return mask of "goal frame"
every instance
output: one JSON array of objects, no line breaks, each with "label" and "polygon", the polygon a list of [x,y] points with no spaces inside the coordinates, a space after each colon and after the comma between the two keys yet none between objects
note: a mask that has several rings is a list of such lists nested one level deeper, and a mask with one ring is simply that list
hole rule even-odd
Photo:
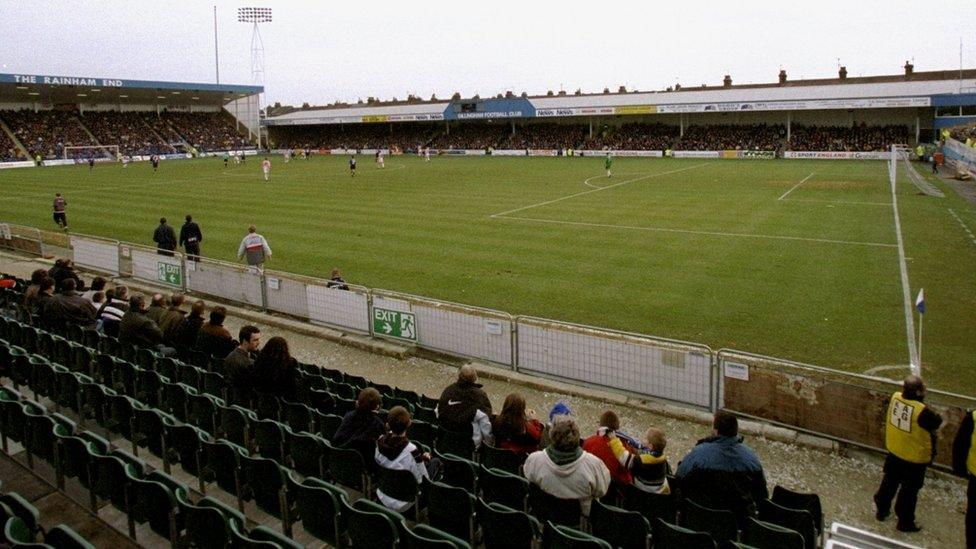
[{"label": "goal frame", "polygon": [[90,145],[88,146],[67,146],[63,147],[63,159],[68,160],[74,159],[68,154],[72,151],[82,151],[89,150],[96,154],[90,155],[96,159],[103,158],[108,154],[113,161],[121,158],[119,145]]}]

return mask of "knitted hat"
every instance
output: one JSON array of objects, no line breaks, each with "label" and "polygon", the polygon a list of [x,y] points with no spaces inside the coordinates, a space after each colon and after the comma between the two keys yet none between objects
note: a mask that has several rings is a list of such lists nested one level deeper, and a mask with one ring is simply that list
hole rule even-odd
[{"label": "knitted hat", "polygon": [[558,401],[549,413],[549,417],[550,423],[556,415],[571,415],[571,411],[569,407],[562,401]]}]

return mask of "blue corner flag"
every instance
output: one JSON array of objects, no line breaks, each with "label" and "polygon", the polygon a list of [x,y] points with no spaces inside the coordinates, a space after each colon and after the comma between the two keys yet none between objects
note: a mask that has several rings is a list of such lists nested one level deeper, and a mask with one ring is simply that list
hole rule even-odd
[{"label": "blue corner flag", "polygon": [[920,289],[920,290],[916,299],[915,306],[920,314],[924,314],[926,309],[925,305],[924,296],[924,289]]}]

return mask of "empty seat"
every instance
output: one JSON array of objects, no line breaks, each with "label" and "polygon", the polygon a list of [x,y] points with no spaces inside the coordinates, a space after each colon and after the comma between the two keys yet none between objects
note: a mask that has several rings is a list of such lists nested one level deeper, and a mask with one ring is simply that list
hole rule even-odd
[{"label": "empty seat", "polygon": [[683,501],[682,511],[679,517],[679,525],[690,530],[709,533],[716,542],[733,541],[738,540],[738,526],[735,514],[731,511],[711,509],[700,505],[689,499]]},{"label": "empty seat", "polygon": [[770,499],[775,503],[783,507],[791,509],[805,510],[811,513],[818,533],[823,534],[823,513],[820,499],[817,494],[796,492],[778,485],[774,487],[772,495]]},{"label": "empty seat", "polygon": [[612,549],[611,545],[605,541],[585,533],[579,530],[565,526],[555,524],[551,521],[546,523],[543,535],[542,549]]},{"label": "empty seat", "polygon": [[482,467],[479,472],[478,482],[485,500],[490,503],[499,503],[508,507],[524,511],[528,510],[527,501],[529,490],[529,481],[523,477],[498,470],[486,469]]},{"label": "empty seat", "polygon": [[650,547],[651,532],[648,520],[636,511],[629,511],[604,504],[598,500],[592,501],[589,517],[589,521],[593,535],[608,542],[614,548],[637,549],[642,547],[646,549]]},{"label": "empty seat", "polygon": [[528,549],[535,546],[541,535],[541,526],[538,520],[521,510],[517,510],[497,503],[489,503],[479,499],[477,519],[482,528],[482,541],[487,549],[505,548],[520,549]]},{"label": "empty seat", "polygon": [[341,546],[343,535],[346,529],[340,501],[346,502],[346,494],[339,488],[316,478],[308,478],[300,482],[293,474],[289,478],[289,499],[294,502],[297,513],[301,520],[304,531],[335,547]]},{"label": "empty seat", "polygon": [[757,549],[802,549],[806,546],[802,535],[795,531],[774,524],[763,522],[751,517],[747,521],[742,538],[742,542]]},{"label": "empty seat", "polygon": [[668,548],[672,547],[684,549],[716,549],[716,543],[708,533],[702,532],[697,532],[668,523],[659,518],[652,523],[652,528],[653,532],[652,537],[655,548]]},{"label": "empty seat", "polygon": [[435,481],[426,480],[425,487],[427,502],[427,514],[429,525],[464,540],[471,545],[475,544],[476,503],[475,497],[464,489],[455,487]]},{"label": "empty seat", "polygon": [[814,517],[809,511],[784,507],[767,499],[758,502],[758,516],[759,520],[777,525],[795,531],[804,537],[805,549],[813,549],[817,544],[817,532]]}]

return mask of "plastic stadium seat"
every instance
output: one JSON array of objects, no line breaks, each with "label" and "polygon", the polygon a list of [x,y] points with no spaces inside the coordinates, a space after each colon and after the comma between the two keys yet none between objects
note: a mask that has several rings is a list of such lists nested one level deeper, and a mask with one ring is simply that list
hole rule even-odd
[{"label": "plastic stadium seat", "polygon": [[425,421],[417,420],[413,420],[410,425],[409,429],[410,433],[410,438],[412,441],[421,443],[429,447],[435,446],[436,432],[435,426]]},{"label": "plastic stadium seat", "polygon": [[225,404],[222,399],[206,394],[189,394],[187,397],[187,422],[213,435],[217,433],[217,409]]},{"label": "plastic stadium seat", "polygon": [[178,383],[182,383],[199,391],[202,385],[202,375],[204,371],[203,369],[193,366],[184,364],[178,367],[176,373]]},{"label": "plastic stadium seat", "polygon": [[176,383],[164,383],[162,387],[162,397],[161,408],[181,421],[188,422],[188,397],[192,394],[197,394],[196,390],[188,385]]},{"label": "plastic stadium seat", "polygon": [[249,534],[251,539],[260,542],[268,543],[283,549],[304,549],[304,546],[278,533],[266,526],[260,525],[251,530]]},{"label": "plastic stadium seat", "polygon": [[146,465],[140,460],[117,450],[107,455],[95,455],[91,456],[94,476],[93,494],[107,500],[116,508],[124,512],[128,512],[127,505],[126,491],[129,480],[142,478]]},{"label": "plastic stadium seat", "polygon": [[91,375],[93,361],[95,354],[92,349],[84,346],[75,344],[76,345],[69,345],[70,359],[69,364],[64,364],[75,372],[87,375]]},{"label": "plastic stadium seat", "polygon": [[401,532],[406,530],[405,522],[402,516],[374,502],[364,499],[360,499],[351,507],[345,506],[343,512],[347,520],[348,535],[354,547],[368,549],[387,549],[397,546],[401,538]]},{"label": "plastic stadium seat", "polygon": [[82,537],[72,529],[62,523],[53,527],[47,531],[44,537],[45,543],[58,549],[95,549],[95,546]]},{"label": "plastic stadium seat", "polygon": [[[131,358],[126,358],[126,360],[133,362],[140,367],[146,369],[153,369],[156,367],[157,359],[157,354],[147,348],[140,348],[135,350]],[[126,357],[126,351],[124,346],[123,349],[123,357]]]},{"label": "plastic stadium seat", "polygon": [[106,424],[107,412],[107,403],[109,395],[116,395],[115,391],[105,386],[95,382],[89,383],[83,380],[80,381],[82,398],[82,418],[95,420],[96,424],[104,426]]},{"label": "plastic stadium seat", "polygon": [[217,408],[218,420],[218,436],[246,448],[251,448],[251,431],[253,424],[258,421],[257,415],[252,411],[233,404],[232,406],[225,406]]},{"label": "plastic stadium seat", "polygon": [[44,544],[35,543],[35,536],[20,518],[16,517],[9,517],[3,525],[2,540],[6,546],[10,547],[29,548],[46,548],[51,546]]},{"label": "plastic stadium seat", "polygon": [[483,500],[478,499],[478,521],[482,528],[482,541],[487,549],[505,548],[520,549],[527,549],[537,546],[536,542],[541,539],[541,527],[539,521],[521,510],[517,510],[497,503],[488,503]]},{"label": "plastic stadium seat", "polygon": [[418,524],[411,530],[406,530],[403,536],[403,543],[400,545],[408,549],[427,549],[431,548],[435,549],[439,548],[450,549],[470,549],[472,545],[453,535],[428,525],[422,524]]},{"label": "plastic stadium seat", "polygon": [[162,376],[168,379],[172,383],[177,383],[177,371],[181,364],[177,359],[170,357],[163,357],[157,361],[157,364],[155,370]]},{"label": "plastic stadium seat", "polygon": [[280,415],[280,403],[279,398],[271,394],[265,394],[257,393],[255,400],[255,404],[254,409],[260,419],[270,419],[278,422]]},{"label": "plastic stadium seat", "polygon": [[377,492],[381,491],[387,496],[401,501],[412,502],[408,510],[413,516],[414,520],[418,520],[422,503],[421,494],[422,485],[417,482],[411,471],[403,470],[393,470],[380,467],[376,472],[376,488]]},{"label": "plastic stadium seat", "polygon": [[115,433],[127,439],[131,439],[131,420],[135,413],[135,409],[145,408],[145,406],[131,398],[124,395],[107,395],[107,406],[108,408],[106,426],[112,433]]},{"label": "plastic stadium seat", "polygon": [[486,469],[482,467],[479,472],[478,482],[485,500],[489,503],[499,503],[508,507],[524,511],[528,509],[527,500],[530,488],[528,480],[523,477],[499,470]]},{"label": "plastic stadium seat", "polygon": [[65,478],[76,478],[83,487],[89,491],[92,487],[93,478],[92,474],[93,455],[107,455],[109,451],[109,445],[108,441],[88,431],[83,431],[74,436],[59,437],[59,450],[56,471],[58,479],[58,486],[64,488]]},{"label": "plastic stadium seat", "polygon": [[19,494],[15,492],[10,492],[0,497],[0,502],[5,508],[10,510],[15,517],[21,521],[31,540],[35,538],[36,534],[41,531],[40,515],[39,510],[32,504]]},{"label": "plastic stadium seat", "polygon": [[474,443],[470,432],[458,432],[440,428],[438,431],[436,449],[443,454],[453,454],[468,459],[472,458],[475,450]]},{"label": "plastic stadium seat", "polygon": [[272,459],[256,457],[240,456],[241,480],[238,497],[245,501],[253,498],[259,508],[282,521],[282,532],[289,535],[291,530],[289,516],[288,503],[286,499],[287,477],[287,470]]},{"label": "plastic stadium seat", "polygon": [[339,484],[346,488],[366,494],[369,485],[369,478],[365,463],[359,452],[353,449],[341,448],[332,446],[329,451],[329,468],[330,476]]},{"label": "plastic stadium seat", "polygon": [[147,449],[151,454],[162,459],[164,463],[164,468],[168,473],[170,467],[165,435],[167,426],[176,424],[176,419],[157,409],[151,408],[135,408],[131,423],[132,452],[138,457],[138,448],[142,447]]},{"label": "plastic stadium seat", "polygon": [[8,450],[8,439],[16,443],[25,444],[28,425],[28,415],[43,415],[47,412],[42,406],[30,401],[24,401],[4,400],[0,399],[0,435],[4,451]]},{"label": "plastic stadium seat", "polygon": [[340,416],[345,416],[346,414],[355,410],[356,401],[353,399],[348,399],[336,396],[335,399],[335,413]]},{"label": "plastic stadium seat", "polygon": [[787,529],[777,525],[760,521],[754,518],[749,517],[742,539],[742,542],[757,549],[802,549],[806,546],[802,535],[795,531]]},{"label": "plastic stadium seat", "polygon": [[235,523],[238,530],[242,529],[246,521],[245,516],[238,511],[211,497],[203,497],[195,504],[187,502],[181,503],[181,512],[183,516],[186,533],[185,541],[196,547],[228,547],[231,541],[231,522]]},{"label": "plastic stadium seat", "polygon": [[170,462],[178,462],[183,470],[187,473],[200,478],[200,491],[204,493],[204,481],[202,477],[205,462],[202,448],[205,441],[209,442],[213,440],[208,434],[197,428],[190,425],[165,425],[165,435],[170,457]]},{"label": "plastic stadium seat", "polygon": [[447,485],[439,482],[427,480],[424,487],[427,499],[427,511],[428,523],[433,527],[448,533],[473,545],[475,541],[476,509],[476,500],[474,496],[463,489]]},{"label": "plastic stadium seat", "polygon": [[520,474],[521,469],[524,462],[524,458],[512,451],[495,447],[486,443],[481,446],[481,464],[487,468],[499,469],[514,474]]},{"label": "plastic stadium seat", "polygon": [[165,378],[158,372],[151,370],[140,369],[137,373],[135,384],[135,398],[150,407],[156,408],[160,406],[160,397],[163,383]]},{"label": "plastic stadium seat", "polygon": [[310,389],[308,393],[308,403],[311,407],[324,414],[334,414],[336,407],[335,396],[327,390]]},{"label": "plastic stadium seat", "polygon": [[818,533],[823,533],[823,513],[820,499],[817,494],[796,492],[778,485],[774,487],[771,500],[778,505],[791,509],[804,510],[810,512],[813,517]]},{"label": "plastic stadium seat", "polygon": [[203,483],[216,480],[217,486],[231,494],[240,496],[239,484],[241,460],[248,456],[245,449],[226,440],[214,440],[201,440],[202,454],[201,461],[204,465],[200,475],[202,483],[201,492],[205,487]]},{"label": "plastic stadium seat", "polygon": [[656,494],[644,491],[631,484],[622,487],[621,491],[623,495],[620,506],[629,511],[637,511],[653,525],[655,519],[661,519],[665,522],[673,524],[677,521],[678,509],[677,499],[674,494]]},{"label": "plastic stadium seat", "polygon": [[30,364],[32,368],[30,386],[36,398],[40,396],[51,398],[55,397],[56,389],[56,376],[58,371],[64,372],[67,371],[63,366],[57,365],[51,363],[41,357],[35,355],[31,357]]},{"label": "plastic stadium seat", "polygon": [[179,539],[179,533],[182,529],[180,510],[180,505],[188,503],[187,487],[163,472],[156,471],[148,475],[143,479],[130,479],[128,486],[128,499],[130,507],[128,511],[130,537],[136,538],[135,524],[148,523],[152,530],[165,538],[175,542]]},{"label": "plastic stadium seat", "polygon": [[216,372],[202,371],[200,375],[201,379],[201,390],[204,392],[220,398],[225,399],[225,392],[226,380],[222,374]]},{"label": "plastic stadium seat", "polygon": [[666,522],[659,518],[653,522],[652,527],[653,531],[652,536],[655,548],[668,548],[672,547],[684,549],[716,549],[716,543],[709,534],[702,532],[695,532]]},{"label": "plastic stadium seat", "polygon": [[81,391],[79,374],[69,371],[56,372],[55,383],[56,387],[55,394],[52,400],[60,407],[66,408],[77,413],[80,411],[80,395]]},{"label": "plastic stadium seat", "polygon": [[543,535],[542,549],[612,549],[611,545],[605,541],[573,528],[555,524],[550,521],[546,523]]},{"label": "plastic stadium seat", "polygon": [[589,520],[593,535],[608,542],[615,548],[638,549],[642,547],[646,549],[650,548],[651,532],[649,521],[636,511],[629,511],[604,504],[598,500],[594,500],[591,505]]},{"label": "plastic stadium seat", "polygon": [[253,425],[253,433],[252,442],[258,454],[263,457],[275,460],[280,463],[285,463],[285,442],[286,434],[291,432],[287,425],[283,424],[271,419],[261,419]]},{"label": "plastic stadium seat", "polygon": [[343,505],[339,501],[346,502],[346,494],[339,488],[316,478],[308,478],[301,482],[293,475],[289,475],[289,499],[294,502],[297,513],[301,520],[304,531],[334,547],[341,547],[345,529],[345,518],[342,514]]},{"label": "plastic stadium seat", "polygon": [[73,435],[75,428],[75,423],[69,419],[59,414],[52,414],[48,415],[27,415],[27,429],[25,437],[25,446],[29,465],[33,467],[33,458],[38,458],[52,466],[55,466],[57,450],[57,437]]},{"label": "plastic stadium seat", "polygon": [[114,373],[116,368],[116,364],[121,361],[113,356],[105,353],[101,353],[94,356],[94,366],[93,377],[98,382],[112,387],[114,383]]},{"label": "plastic stadium seat", "polygon": [[545,492],[535,484],[529,484],[529,505],[531,513],[543,522],[552,522],[556,524],[573,528],[579,528],[581,523],[582,515],[580,500],[558,498]]},{"label": "plastic stadium seat", "polygon": [[320,436],[329,440],[333,438],[342,421],[342,417],[332,414],[325,414],[318,417],[317,431]]},{"label": "plastic stadium seat", "polygon": [[777,525],[795,531],[803,536],[806,549],[813,549],[817,546],[818,536],[813,515],[809,511],[786,508],[767,499],[758,502],[758,516],[759,520]]},{"label": "plastic stadium seat", "polygon": [[689,499],[684,499],[678,525],[693,531],[709,533],[716,542],[730,541],[736,541],[738,537],[738,526],[735,514],[731,511],[711,509],[700,505]]},{"label": "plastic stadium seat", "polygon": [[329,444],[319,436],[304,432],[296,432],[287,431],[286,436],[286,445],[289,450],[288,455],[290,466],[302,475],[319,478],[323,477],[328,458]]},{"label": "plastic stadium seat", "polygon": [[475,493],[477,482],[478,463],[450,454],[439,454],[435,449],[434,454],[441,461],[442,467],[442,472],[440,481],[451,486],[459,487],[471,493]]},{"label": "plastic stadium seat", "polygon": [[302,403],[281,400],[281,411],[282,421],[294,431],[298,432],[303,431],[312,432],[313,411],[310,407]]},{"label": "plastic stadium seat", "polygon": [[112,387],[119,392],[134,397],[136,394],[136,381],[140,368],[129,362],[117,360],[112,373]]}]

